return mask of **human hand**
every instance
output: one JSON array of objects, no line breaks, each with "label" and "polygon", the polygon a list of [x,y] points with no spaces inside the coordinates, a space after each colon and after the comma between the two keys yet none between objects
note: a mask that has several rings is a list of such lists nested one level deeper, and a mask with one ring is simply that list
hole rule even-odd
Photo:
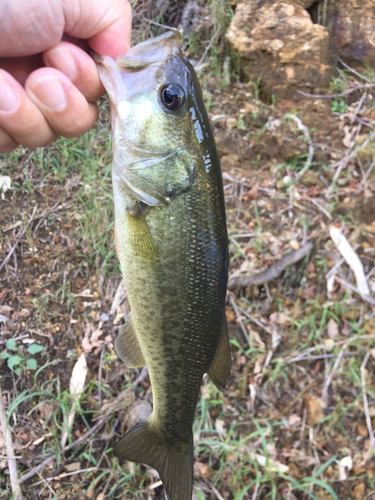
[{"label": "human hand", "polygon": [[127,52],[130,46],[131,26],[131,8],[127,0],[6,0],[0,3],[0,153],[10,152],[20,144],[26,147],[33,148],[48,145],[60,135],[68,138],[80,136],[92,127],[98,116],[96,101],[105,91],[101,83],[96,65],[85,50],[88,46],[98,53],[114,58]]}]

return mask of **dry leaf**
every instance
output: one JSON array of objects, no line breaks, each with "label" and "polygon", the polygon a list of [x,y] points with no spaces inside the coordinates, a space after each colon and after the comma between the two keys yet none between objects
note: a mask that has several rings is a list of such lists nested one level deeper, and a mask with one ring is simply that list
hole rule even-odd
[{"label": "dry leaf", "polygon": [[218,433],[222,436],[226,436],[227,432],[226,428],[225,427],[225,421],[220,419],[217,419],[215,422],[215,428]]},{"label": "dry leaf", "polygon": [[298,250],[300,247],[300,246],[299,242],[295,241],[296,240],[292,240],[289,242],[289,246],[294,250]]},{"label": "dry leaf", "polygon": [[65,465],[65,469],[69,472],[72,472],[77,471],[81,469],[81,463],[79,462],[75,462]]},{"label": "dry leaf", "polygon": [[319,422],[324,416],[324,404],[321,398],[311,395],[306,395],[303,399],[305,408],[307,412],[306,417],[306,423],[309,425],[313,425]]},{"label": "dry leaf", "polygon": [[336,321],[332,318],[331,317],[328,323],[328,327],[327,330],[328,336],[330,339],[334,339],[339,333],[338,325],[337,325]]},{"label": "dry leaf", "polygon": [[345,457],[339,461],[339,481],[343,481],[347,479],[347,470],[349,471],[351,470],[353,465],[351,456],[346,456],[348,457]]},{"label": "dry leaf", "polygon": [[368,435],[368,430],[367,426],[363,425],[358,425],[357,428],[357,432],[359,436],[363,437],[367,437]]},{"label": "dry leaf", "polygon": [[289,417],[288,421],[291,427],[292,426],[293,426],[300,423],[302,419],[301,418],[299,415],[295,414],[291,414]]},{"label": "dry leaf", "polygon": [[148,418],[152,411],[152,405],[148,401],[143,399],[138,401],[134,403],[130,409],[128,416],[129,420],[129,427],[133,427],[139,422]]},{"label": "dry leaf", "polygon": [[344,258],[347,263],[352,270],[356,278],[357,286],[359,292],[362,298],[366,298],[370,295],[370,291],[366,280],[363,266],[358,256],[352,248],[346,238],[343,234],[339,229],[335,227],[330,227],[330,235],[332,239],[338,250]]},{"label": "dry leaf", "polygon": [[123,318],[124,317],[124,313],[122,311],[118,313],[117,313],[113,321],[113,323],[115,326],[119,324]]},{"label": "dry leaf", "polygon": [[87,365],[85,355],[82,353],[78,359],[73,369],[70,381],[70,385],[69,387],[70,391],[70,395],[76,400],[82,395],[85,383],[87,372]]},{"label": "dry leaf", "polygon": [[365,492],[366,486],[364,482],[360,482],[362,483],[357,483],[353,490],[354,497],[357,499],[362,499]]},{"label": "dry leaf", "polygon": [[257,461],[259,465],[266,468],[271,471],[276,471],[280,472],[285,473],[289,471],[289,467],[288,466],[277,461],[274,461],[270,459],[267,461],[266,457],[263,456],[255,453],[251,453],[250,456],[253,459]]},{"label": "dry leaf", "polygon": [[11,313],[13,310],[13,308],[7,305],[0,305],[0,314],[6,315]]},{"label": "dry leaf", "polygon": [[334,340],[330,338],[328,339],[324,339],[324,344],[327,351],[328,352],[332,351],[334,347]]},{"label": "dry leaf", "polygon": [[87,367],[86,358],[83,352],[79,357],[73,369],[72,374],[70,379],[70,383],[69,390],[73,400],[71,409],[66,419],[64,419],[62,434],[61,439],[61,447],[64,448],[67,440],[68,434],[72,427],[74,420],[76,408],[79,399],[83,392],[84,387],[87,373]]},{"label": "dry leaf", "polygon": [[253,187],[247,192],[248,196],[252,199],[256,199],[258,195],[259,181],[257,180]]},{"label": "dry leaf", "polygon": [[4,200],[5,198],[4,193],[10,189],[11,187],[11,178],[8,176],[0,175],[0,185],[1,199]]},{"label": "dry leaf", "polygon": [[253,373],[255,375],[262,372],[263,365],[265,361],[266,357],[266,355],[259,355],[255,362]]}]

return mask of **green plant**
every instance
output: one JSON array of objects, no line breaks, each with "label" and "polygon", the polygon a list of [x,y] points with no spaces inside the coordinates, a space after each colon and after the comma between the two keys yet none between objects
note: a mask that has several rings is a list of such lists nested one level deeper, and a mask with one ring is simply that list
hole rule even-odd
[{"label": "green plant", "polygon": [[28,355],[24,355],[24,351],[21,346],[17,346],[16,341],[12,338],[7,341],[6,346],[6,350],[0,355],[0,359],[7,359],[7,364],[9,368],[19,374],[26,368],[32,370],[37,370],[37,362],[35,358],[27,356],[30,355],[34,355],[42,351],[44,347],[40,345],[35,343],[31,344],[27,347],[27,351]]}]

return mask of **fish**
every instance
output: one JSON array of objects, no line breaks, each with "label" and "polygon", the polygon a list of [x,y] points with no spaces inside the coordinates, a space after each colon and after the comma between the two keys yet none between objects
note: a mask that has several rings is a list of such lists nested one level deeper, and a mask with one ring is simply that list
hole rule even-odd
[{"label": "fish", "polygon": [[107,56],[95,56],[100,76],[109,97],[111,112],[113,162],[112,175],[115,211],[115,230],[116,244],[130,307],[130,313],[115,342],[116,353],[129,368],[147,365],[153,394],[153,410],[150,416],[130,429],[113,448],[114,455],[120,458],[149,465],[158,471],[169,500],[191,500],[193,484],[193,437],[192,428],[203,375],[207,373],[214,384],[221,390],[225,387],[230,371],[231,359],[225,311],[226,292],[228,273],[228,241],[221,167],[198,79],[193,67],[181,49],[181,35],[176,29],[136,45],[115,61]]}]

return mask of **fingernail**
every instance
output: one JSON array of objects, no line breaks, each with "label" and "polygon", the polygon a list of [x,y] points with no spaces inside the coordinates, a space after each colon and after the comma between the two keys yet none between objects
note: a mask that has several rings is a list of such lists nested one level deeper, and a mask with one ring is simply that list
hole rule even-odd
[{"label": "fingernail", "polygon": [[71,81],[76,77],[77,73],[77,67],[76,62],[69,49],[63,48],[57,48],[46,53],[44,57],[47,63],[63,72]]},{"label": "fingernail", "polygon": [[19,102],[17,97],[13,90],[6,80],[2,77],[0,77],[0,111],[11,112],[15,111],[18,106]]},{"label": "fingernail", "polygon": [[54,111],[60,111],[65,107],[66,103],[66,97],[65,92],[60,82],[57,78],[52,76],[42,78],[31,86],[30,89],[34,94],[38,100],[48,108]]}]

